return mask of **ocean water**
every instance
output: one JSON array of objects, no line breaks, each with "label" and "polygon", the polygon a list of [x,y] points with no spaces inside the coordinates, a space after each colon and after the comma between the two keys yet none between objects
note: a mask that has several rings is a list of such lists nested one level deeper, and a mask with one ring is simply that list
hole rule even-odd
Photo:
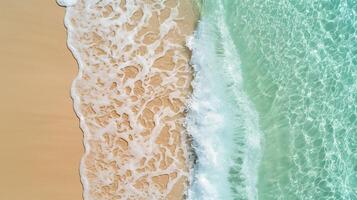
[{"label": "ocean water", "polygon": [[191,174],[192,179],[188,194],[189,199],[233,199],[292,200],[296,199],[309,200],[357,200],[357,1],[318,0],[205,0],[200,2],[201,18],[194,36],[189,40],[188,45],[192,50],[192,62],[195,72],[192,98],[186,122],[188,130],[193,138],[193,146],[197,155],[197,162]]},{"label": "ocean water", "polygon": [[188,132],[192,135],[194,142],[193,146],[197,155],[198,161],[193,171],[193,178],[189,194],[189,199],[232,199],[244,194],[250,198],[256,198],[257,165],[260,159],[261,145],[261,133],[258,123],[258,116],[252,104],[243,90],[241,65],[240,59],[225,21],[223,4],[207,3],[203,9],[207,9],[207,15],[203,15],[195,34],[194,38],[189,41],[188,45],[192,51],[192,63],[195,70],[195,78],[193,82],[193,91],[187,123]]}]

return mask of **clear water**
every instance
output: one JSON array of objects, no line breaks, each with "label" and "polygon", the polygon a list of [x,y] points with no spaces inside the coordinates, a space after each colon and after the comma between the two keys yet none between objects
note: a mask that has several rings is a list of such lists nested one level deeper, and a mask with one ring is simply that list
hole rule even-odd
[{"label": "clear water", "polygon": [[206,0],[201,3],[202,16],[191,46],[193,53],[192,62],[195,68],[196,76],[191,107],[187,121],[187,125],[193,137],[198,158],[189,194],[190,199],[269,199],[338,200],[357,199],[357,1],[315,0]]}]

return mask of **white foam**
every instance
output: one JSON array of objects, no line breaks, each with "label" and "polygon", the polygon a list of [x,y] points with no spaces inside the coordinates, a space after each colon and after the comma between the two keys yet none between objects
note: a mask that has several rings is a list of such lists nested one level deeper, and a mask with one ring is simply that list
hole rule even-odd
[{"label": "white foam", "polygon": [[57,0],[57,3],[62,6],[68,7],[73,6],[76,4],[78,0]]},{"label": "white foam", "polygon": [[[243,82],[239,57],[222,15],[224,12],[221,4],[217,3],[217,13],[210,12],[202,17],[194,38],[188,38],[186,43],[192,50],[192,61],[195,71],[195,77],[193,83],[193,93],[188,116],[186,121],[189,132],[193,137],[195,150],[198,158],[197,165],[193,171],[189,196],[189,200],[223,199],[228,200],[241,198],[252,200],[257,199],[256,185],[257,181],[257,168],[260,160],[261,148],[261,138],[262,134],[259,128],[258,115],[243,89]],[[229,172],[234,169],[244,181],[233,183],[229,180],[233,178]],[[236,162],[237,158],[243,162]],[[235,188],[235,193],[230,188]]]},{"label": "white foam", "polygon": [[[145,37],[152,32],[142,31],[148,26],[154,30],[156,25],[149,24],[150,18],[156,13],[160,18],[160,14],[166,7],[165,2],[160,1],[149,3],[145,0],[133,1],[125,1],[121,0],[109,1],[83,0],[85,1],[57,1],[60,5],[69,6],[66,11],[65,23],[68,30],[68,45],[78,62],[79,66],[79,73],[72,85],[72,95],[75,110],[80,120],[81,127],[84,133],[85,154],[81,162],[81,178],[84,189],[84,200],[98,199],[103,196],[119,199],[165,199],[180,179],[187,179],[188,154],[185,135],[181,126],[184,120],[182,116],[183,110],[182,106],[177,109],[170,105],[175,101],[185,102],[190,87],[189,83],[191,71],[188,61],[186,49],[180,45],[182,41],[172,42],[167,35],[170,30],[177,30],[178,4],[172,8],[169,16],[163,22],[159,23],[157,37],[150,45],[145,44]],[[160,57],[167,56],[167,52],[173,52],[174,70],[162,69],[155,63]],[[162,190],[154,181],[154,177],[164,174],[170,175],[166,190]],[[169,127],[169,144],[159,145],[157,140],[165,126]],[[126,77],[124,70],[132,66],[138,73],[133,77]],[[163,83],[155,86],[149,82],[157,75]],[[148,106],[156,98],[160,99],[161,106]],[[143,118],[145,112],[153,112],[152,119]],[[160,163],[171,161],[166,168],[160,168]],[[139,84],[144,94],[135,95]],[[185,78],[185,83],[179,86],[177,81],[181,78]],[[102,188],[116,186],[110,193]],[[144,180],[142,186],[137,186],[138,180]],[[185,33],[180,33],[184,42]],[[150,136],[142,133],[149,130]],[[164,63],[164,68],[171,64]],[[151,123],[153,127],[147,128]],[[127,145],[127,150],[122,149]],[[113,112],[118,116],[112,116]],[[163,106],[164,102],[168,105]]]}]

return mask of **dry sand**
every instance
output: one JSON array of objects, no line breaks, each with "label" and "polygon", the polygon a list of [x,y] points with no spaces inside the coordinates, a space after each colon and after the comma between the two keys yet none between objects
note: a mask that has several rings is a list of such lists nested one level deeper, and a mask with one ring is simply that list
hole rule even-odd
[{"label": "dry sand", "polygon": [[82,141],[82,133],[79,128],[78,120],[73,111],[69,92],[71,83],[77,73],[77,64],[66,46],[66,32],[63,25],[64,8],[58,7],[54,0],[47,1],[41,0],[32,0],[16,1],[2,1],[0,8],[0,57],[1,61],[0,70],[0,115],[0,200],[77,200],[82,198],[82,187],[79,180],[79,162],[83,152]]}]

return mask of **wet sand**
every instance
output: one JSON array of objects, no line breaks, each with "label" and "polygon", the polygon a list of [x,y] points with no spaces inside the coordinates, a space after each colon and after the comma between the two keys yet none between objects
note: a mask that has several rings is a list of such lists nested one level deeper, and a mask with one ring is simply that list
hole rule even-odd
[{"label": "wet sand", "polygon": [[77,112],[81,119],[81,125],[85,134],[86,153],[83,157],[81,171],[85,195],[89,199],[133,199],[137,200],[156,199],[183,199],[189,178],[190,158],[190,148],[186,137],[187,133],[183,126],[187,101],[191,92],[192,69],[189,64],[190,53],[185,44],[187,37],[192,35],[197,19],[197,15],[190,1],[186,0],[176,1],[177,0],[159,1],[150,0],[128,1],[80,1],[73,7],[68,8],[68,16],[66,20],[70,37],[69,43],[76,57],[81,65],[81,72],[74,85],[75,107]]},{"label": "wet sand", "polygon": [[66,46],[66,33],[63,23],[64,9],[58,6],[54,0],[49,1],[37,0],[28,0],[24,1],[3,1],[0,7],[0,57],[1,61],[0,72],[0,103],[0,199],[23,200],[77,200],[82,198],[82,188],[78,171],[80,159],[83,153],[82,140],[82,133],[79,127],[78,119],[73,111],[70,95],[70,85],[77,73],[77,64]]}]

